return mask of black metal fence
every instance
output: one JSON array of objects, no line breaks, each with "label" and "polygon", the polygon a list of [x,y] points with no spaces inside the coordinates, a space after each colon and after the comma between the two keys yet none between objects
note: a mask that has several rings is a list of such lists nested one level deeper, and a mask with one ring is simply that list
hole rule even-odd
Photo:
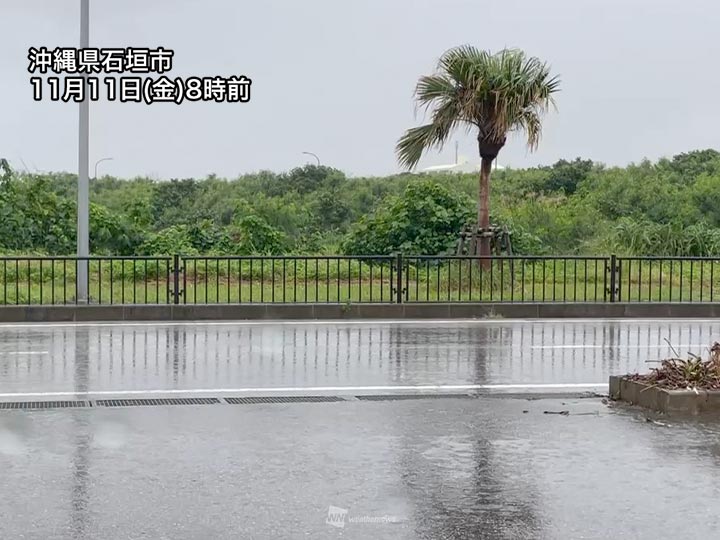
[{"label": "black metal fence", "polygon": [[720,258],[674,257],[558,256],[500,256],[484,257],[462,256],[182,256],[165,257],[0,257],[0,305],[36,305],[69,304],[79,302],[76,276],[81,265],[87,265],[87,287],[90,304],[332,303],[492,302],[497,303],[544,302],[710,302],[720,300]]},{"label": "black metal fence", "polygon": [[87,289],[90,302],[98,304],[161,304],[172,303],[174,290],[171,285],[171,276],[176,270],[173,264],[174,257],[122,257],[116,256],[78,257],[63,256],[53,257],[0,257],[0,304],[11,305],[42,305],[78,303],[78,275],[82,266],[87,266]]},{"label": "black metal fence", "polygon": [[396,257],[328,256],[297,256],[275,257],[249,256],[221,256],[217,257],[191,256],[180,258],[178,271],[181,295],[174,300],[178,303],[301,303],[392,302],[397,298],[394,292],[398,281]]}]

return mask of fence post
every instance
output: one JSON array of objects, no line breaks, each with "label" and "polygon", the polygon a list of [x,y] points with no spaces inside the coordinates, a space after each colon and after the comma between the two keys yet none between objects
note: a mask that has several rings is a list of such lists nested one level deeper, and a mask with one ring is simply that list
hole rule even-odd
[{"label": "fence post", "polygon": [[616,255],[612,254],[610,258],[610,302],[615,302],[617,293],[616,287],[617,285],[617,280],[616,267],[617,263],[616,259]]},{"label": "fence post", "polygon": [[396,255],[396,284],[395,289],[396,299],[396,303],[400,304],[403,303],[403,260],[402,253],[398,252]]},{"label": "fence post", "polygon": [[180,304],[180,297],[179,280],[180,268],[179,255],[174,253],[173,258],[173,304]]}]

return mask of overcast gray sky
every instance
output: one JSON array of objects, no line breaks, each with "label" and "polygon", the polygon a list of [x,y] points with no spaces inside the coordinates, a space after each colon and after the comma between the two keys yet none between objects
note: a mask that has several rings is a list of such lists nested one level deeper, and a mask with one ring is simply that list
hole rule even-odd
[{"label": "overcast gray sky", "polygon": [[[200,177],[210,173],[226,176],[266,169],[281,171],[308,162],[302,151],[318,153],[323,163],[356,175],[380,175],[399,171],[393,147],[405,129],[421,122],[415,115],[412,93],[418,76],[432,71],[439,55],[450,47],[466,43],[490,50],[516,46],[549,62],[562,79],[562,91],[557,98],[559,111],[549,115],[539,150],[529,155],[520,138],[513,138],[501,153],[498,163],[515,167],[551,163],[560,158],[586,157],[613,165],[717,145],[720,110],[717,105],[720,4],[712,0],[368,0],[123,0],[91,0],[91,46],[167,47],[176,51],[171,75],[246,75],[253,80],[251,103],[128,104],[101,102],[91,104],[91,166],[99,157],[114,156],[100,171],[119,176]],[[77,104],[33,101],[26,50],[32,46],[77,46],[79,39],[79,0],[2,0],[0,42],[0,91],[3,126],[0,130],[0,154],[21,168],[21,157],[30,169],[77,171]],[[419,167],[453,162],[453,143],[442,152],[426,155]],[[477,161],[475,138],[458,132],[461,154]]]}]

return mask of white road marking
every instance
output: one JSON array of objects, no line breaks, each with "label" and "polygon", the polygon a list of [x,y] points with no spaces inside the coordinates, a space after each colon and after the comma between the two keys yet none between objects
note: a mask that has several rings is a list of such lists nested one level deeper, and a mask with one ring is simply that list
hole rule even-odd
[{"label": "white road marking", "polygon": [[[605,345],[575,344],[565,344],[561,345],[534,345],[529,348],[537,350],[554,349],[625,349],[659,349],[670,348],[668,344],[662,345],[635,345],[621,346],[617,345],[613,346]],[[707,348],[709,344],[681,344],[672,346],[677,349],[682,348]]]},{"label": "white road marking", "polygon": [[534,345],[529,348],[537,350],[556,349],[592,349],[613,348],[605,345],[572,344],[565,344],[563,345]]},{"label": "white road marking", "polygon": [[168,394],[233,394],[256,393],[295,393],[318,392],[363,392],[374,391],[391,392],[424,391],[437,393],[442,392],[480,390],[556,390],[579,389],[607,389],[608,383],[538,383],[536,384],[492,384],[480,385],[476,384],[458,385],[408,385],[396,386],[390,385],[368,386],[332,386],[310,387],[265,387],[243,388],[175,389],[123,390],[105,390],[82,392],[32,392],[0,393],[0,398],[6,399],[39,398],[54,398],[86,396],[126,396]]}]

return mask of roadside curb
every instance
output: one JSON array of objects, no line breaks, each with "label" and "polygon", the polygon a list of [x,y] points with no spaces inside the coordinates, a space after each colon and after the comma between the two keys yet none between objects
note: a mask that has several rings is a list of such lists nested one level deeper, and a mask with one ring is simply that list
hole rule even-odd
[{"label": "roadside curb", "polygon": [[97,305],[0,306],[0,323],[23,322],[91,322],[114,321],[182,321],[223,320],[335,320],[380,319],[550,319],[577,318],[590,319],[639,318],[648,319],[671,318],[720,318],[720,303],[470,303],[345,304],[264,304]]}]

